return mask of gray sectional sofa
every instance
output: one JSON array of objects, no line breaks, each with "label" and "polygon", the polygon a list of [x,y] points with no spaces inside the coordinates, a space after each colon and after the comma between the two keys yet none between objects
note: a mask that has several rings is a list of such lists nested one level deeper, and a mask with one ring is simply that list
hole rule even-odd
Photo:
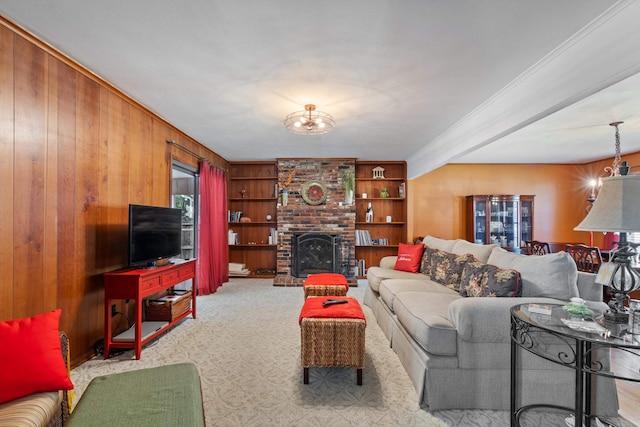
[{"label": "gray sectional sofa", "polygon": [[[406,370],[423,403],[432,410],[451,409],[481,409],[508,410],[510,402],[510,307],[520,303],[565,303],[572,297],[582,297],[592,307],[606,310],[606,305],[602,301],[602,286],[594,283],[595,275],[578,271],[572,259],[564,252],[538,256],[529,256],[511,253],[493,245],[478,245],[462,240],[444,240],[429,236],[424,239],[425,254],[439,251],[461,255],[470,254],[478,261],[505,269],[517,270],[520,274],[521,297],[462,297],[458,289],[432,281],[430,271],[414,273],[394,270],[396,257],[385,257],[377,267],[371,267],[367,272],[368,285],[363,302],[372,309],[377,321]],[[534,356],[521,349],[519,379],[520,405],[543,403],[572,407],[574,400],[574,371]],[[615,382],[609,378],[597,377],[595,387],[595,415],[617,416],[618,405]],[[425,266],[425,255],[421,271],[428,270]],[[608,355],[599,355],[608,363]]]}]

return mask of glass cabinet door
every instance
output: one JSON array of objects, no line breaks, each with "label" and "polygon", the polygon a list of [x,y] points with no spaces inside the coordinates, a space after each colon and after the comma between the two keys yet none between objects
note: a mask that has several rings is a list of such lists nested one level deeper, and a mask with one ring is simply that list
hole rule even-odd
[{"label": "glass cabinet door", "polygon": [[489,239],[489,243],[497,245],[506,249],[511,249],[519,246],[520,228],[519,200],[518,196],[492,196],[490,200],[490,213],[489,224],[490,230]]},{"label": "glass cabinet door", "polygon": [[521,228],[520,247],[525,247],[525,241],[533,240],[533,198],[525,198],[523,197],[521,201]]},{"label": "glass cabinet door", "polygon": [[475,220],[474,242],[478,244],[483,244],[487,243],[486,217],[487,209],[487,202],[482,200],[476,200],[475,203],[474,222]]}]

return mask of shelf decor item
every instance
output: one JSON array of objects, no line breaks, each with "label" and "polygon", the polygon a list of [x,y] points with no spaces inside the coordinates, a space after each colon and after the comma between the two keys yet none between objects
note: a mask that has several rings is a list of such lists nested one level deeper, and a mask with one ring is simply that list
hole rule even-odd
[{"label": "shelf decor item", "polygon": [[405,198],[406,192],[406,187],[404,182],[400,184],[398,190],[398,197],[403,198]]},{"label": "shelf decor item", "polygon": [[385,169],[379,166],[375,167],[374,167],[372,171],[373,173],[373,178],[376,179],[384,179],[384,173]]},{"label": "shelf decor item", "polygon": [[355,174],[353,170],[344,170],[341,176],[342,184],[344,188],[345,195],[344,196],[344,203],[347,205],[351,205],[354,199],[355,183]]},{"label": "shelf decor item", "polygon": [[279,179],[278,183],[278,187],[280,188],[280,199],[281,206],[288,206],[288,192],[287,188],[291,183],[296,174],[296,170],[294,167],[290,172],[285,181]]},{"label": "shelf decor item", "polygon": [[369,202],[368,205],[365,215],[365,221],[368,223],[373,223],[374,213],[371,202]]},{"label": "shelf decor item", "polygon": [[302,192],[302,197],[305,202],[310,205],[319,205],[325,202],[327,195],[327,191],[325,185],[318,181],[309,181],[303,185]]}]

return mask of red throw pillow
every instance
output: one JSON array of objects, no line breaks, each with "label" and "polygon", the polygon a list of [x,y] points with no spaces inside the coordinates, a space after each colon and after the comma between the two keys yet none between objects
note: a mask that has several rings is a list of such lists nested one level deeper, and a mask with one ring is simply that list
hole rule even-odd
[{"label": "red throw pillow", "polygon": [[59,321],[62,310],[58,309],[53,311],[28,318],[0,322],[0,385],[0,403],[6,402],[35,393],[74,389],[71,381],[62,355],[59,332]]},{"label": "red throw pillow", "polygon": [[397,260],[394,269],[397,270],[415,273],[419,270],[424,249],[424,244],[407,244],[399,243]]}]

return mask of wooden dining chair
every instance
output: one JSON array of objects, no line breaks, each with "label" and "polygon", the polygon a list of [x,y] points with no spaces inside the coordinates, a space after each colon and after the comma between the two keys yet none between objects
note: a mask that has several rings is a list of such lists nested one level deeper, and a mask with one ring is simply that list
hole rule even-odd
[{"label": "wooden dining chair", "polygon": [[594,247],[581,244],[567,244],[564,249],[572,258],[574,260],[579,271],[594,273],[597,273],[603,261],[599,247]]},{"label": "wooden dining chair", "polygon": [[548,242],[542,242],[534,240],[525,241],[526,249],[528,255],[543,255],[551,253],[550,246]]}]

